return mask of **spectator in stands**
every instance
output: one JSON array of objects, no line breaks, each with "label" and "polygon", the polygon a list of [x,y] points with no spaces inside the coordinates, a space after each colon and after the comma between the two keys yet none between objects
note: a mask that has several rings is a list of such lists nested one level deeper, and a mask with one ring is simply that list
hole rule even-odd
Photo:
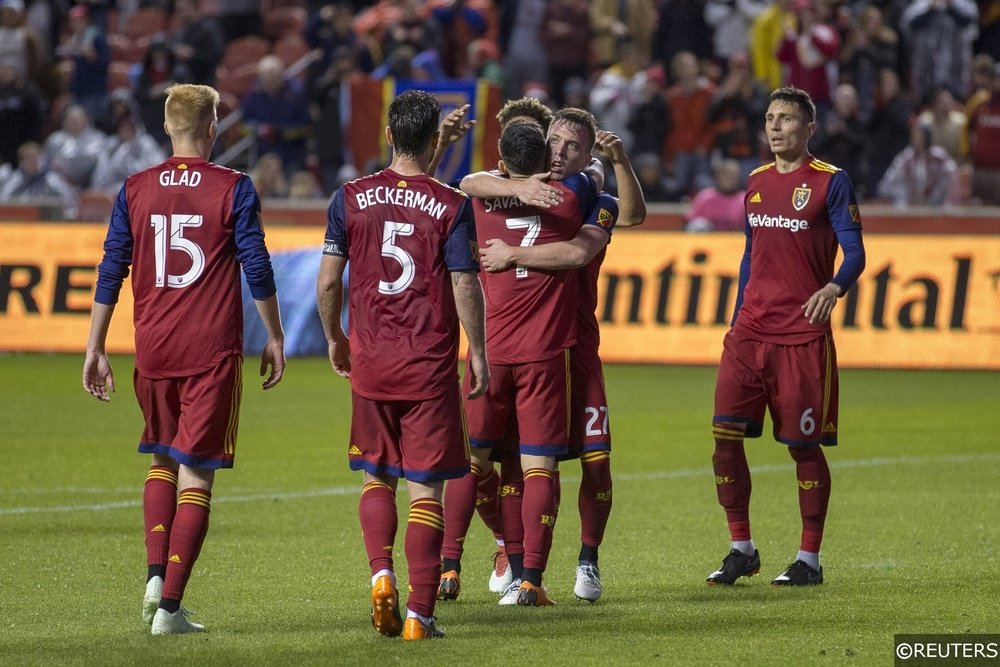
[{"label": "spectator in stands", "polygon": [[322,56],[310,65],[310,78],[315,79],[329,70],[339,49],[348,48],[353,52],[357,68],[364,72],[371,72],[375,65],[370,47],[352,30],[353,8],[348,0],[339,0],[324,5],[317,11],[310,15],[304,31],[304,37],[311,48],[320,50]]},{"label": "spectator in stands", "polygon": [[285,76],[285,65],[278,56],[268,55],[261,59],[258,65],[258,78],[254,86],[244,99],[242,104],[244,128],[257,137],[258,154],[274,152],[281,157],[286,173],[293,173],[304,166],[306,153],[306,140],[312,133],[312,122],[303,85],[297,79]]},{"label": "spectator in stands", "polygon": [[866,149],[870,139],[867,134],[866,127],[860,117],[857,92],[852,85],[847,83],[838,85],[834,95],[833,108],[826,118],[819,122],[816,136],[811,143],[814,147],[814,153],[819,159],[842,168],[848,175],[859,197],[863,195],[866,183],[862,170],[865,163]]},{"label": "spectator in stands", "polygon": [[63,218],[71,219],[75,218],[78,197],[75,189],[57,173],[48,169],[41,147],[36,142],[28,142],[17,148],[18,165],[0,185],[0,200],[4,201],[23,202],[57,200],[62,207]]},{"label": "spectator in stands", "polygon": [[289,193],[289,187],[281,157],[276,153],[270,152],[260,156],[249,174],[257,189],[260,198],[286,198]]},{"label": "spectator in stands", "polygon": [[661,65],[657,64],[646,67],[643,85],[629,118],[627,127],[631,140],[631,146],[627,149],[629,153],[639,154],[646,153],[656,154],[661,162],[666,139],[671,127],[670,115],[666,99],[666,73]]},{"label": "spectator in stands", "polygon": [[708,118],[714,127],[713,160],[734,159],[741,164],[741,187],[746,181],[746,176],[761,163],[764,116],[769,104],[769,93],[752,75],[746,54],[736,53],[730,56],[726,74],[712,98],[708,112]]},{"label": "spectator in stands", "polygon": [[636,51],[650,58],[652,53],[652,36],[657,23],[657,3],[653,0],[593,0],[590,4],[591,51],[596,69],[605,69],[621,59],[620,47],[625,44],[632,44]]},{"label": "spectator in stands", "polygon": [[879,71],[879,85],[876,97],[876,103],[867,133],[870,138],[868,158],[867,191],[871,193],[877,193],[880,181],[893,158],[909,144],[910,130],[914,109],[912,102],[902,93],[899,76],[894,69],[884,68]]},{"label": "spectator in stands", "polygon": [[68,85],[69,92],[76,103],[84,107],[91,118],[95,118],[102,113],[107,102],[108,86],[108,68],[110,61],[110,51],[102,30],[92,22],[87,8],[82,5],[75,5],[68,13],[68,34],[57,49],[57,55],[73,65]]},{"label": "spectator in stands", "polygon": [[13,65],[0,61],[0,139],[0,164],[14,164],[17,158],[17,148],[25,142],[41,142],[46,102],[41,93],[31,81]]},{"label": "spectator in stands", "polygon": [[704,12],[705,23],[713,29],[713,50],[715,59],[724,69],[728,67],[731,57],[738,54],[745,56],[750,47],[750,27],[755,19],[772,3],[768,0],[706,0]]},{"label": "spectator in stands", "polygon": [[85,109],[79,105],[72,105],[66,109],[63,119],[62,128],[49,135],[44,144],[44,151],[49,165],[72,185],[80,190],[87,189],[90,185],[94,170],[97,164],[98,157],[105,148],[108,136],[91,126],[91,120]]},{"label": "spectator in stands", "polygon": [[920,113],[919,120],[930,127],[931,131],[933,144],[943,147],[957,163],[962,164],[966,162],[968,154],[967,131],[967,120],[960,108],[950,88],[944,84],[931,91],[929,95],[929,107]]},{"label": "spectator in stands", "polygon": [[351,77],[358,74],[356,52],[349,46],[344,45],[337,48],[329,61],[328,67],[311,80],[309,86],[311,103],[320,111],[315,128],[314,141],[315,155],[323,180],[324,193],[332,193],[337,187],[336,176],[345,163],[345,148],[342,117],[342,83],[349,81]]},{"label": "spectator in stands", "polygon": [[898,65],[899,37],[895,30],[884,23],[882,12],[878,6],[870,5],[861,10],[849,31],[840,54],[840,68],[842,81],[853,85],[857,91],[859,102],[859,115],[864,122],[869,122],[874,111],[879,72],[884,68],[895,70]]},{"label": "spectator in stands", "polygon": [[968,120],[979,105],[989,100],[992,94],[992,83],[995,61],[993,57],[987,53],[979,53],[973,56],[971,77],[972,93],[965,101],[963,112]]},{"label": "spectator in stands", "polygon": [[744,231],[746,222],[744,203],[745,193],[741,186],[742,176],[740,162],[728,159],[719,162],[714,169],[714,185],[703,189],[694,196],[685,215],[685,230],[690,231]]},{"label": "spectator in stands", "polygon": [[540,81],[547,85],[549,78],[549,70],[548,57],[543,45],[544,36],[539,33],[548,0],[519,0],[515,3],[510,3],[512,16],[508,40],[500,42],[504,52],[504,65],[507,75],[507,83],[506,98],[511,99],[522,96],[527,82]]},{"label": "spectator in stands", "polygon": [[106,147],[101,153],[95,170],[92,188],[111,193],[117,193],[128,176],[132,174],[164,161],[167,157],[167,153],[160,144],[143,129],[137,117],[129,115],[119,119],[115,134],[108,138]]},{"label": "spectator in stands", "polygon": [[549,64],[549,82],[553,95],[554,106],[559,109],[566,104],[562,91],[565,82],[572,78],[587,79],[589,74],[588,65],[591,41],[589,7],[587,0],[551,0],[547,6],[542,25],[543,45],[547,52]]},{"label": "spectator in stands", "polygon": [[116,133],[121,118],[138,116],[139,110],[137,103],[129,88],[121,87],[114,90],[109,97],[107,105],[101,116],[94,120],[94,126],[105,135],[110,136]]},{"label": "spectator in stands", "polygon": [[660,151],[653,153],[638,153],[633,161],[633,166],[642,190],[643,196],[646,202],[680,202],[680,197],[665,174],[663,159]]},{"label": "spectator in stands", "polygon": [[784,84],[782,65],[775,56],[785,36],[786,25],[794,22],[795,17],[791,10],[792,0],[777,0],[758,15],[751,25],[750,36],[750,45],[751,63],[755,78],[762,83],[767,91],[778,88]]},{"label": "spectator in stands", "polygon": [[218,23],[226,43],[241,36],[262,34],[262,27],[261,0],[216,0]]},{"label": "spectator in stands", "polygon": [[778,60],[788,67],[787,85],[794,86],[808,92],[817,107],[817,122],[822,122],[831,108],[831,80],[827,67],[836,63],[840,47],[840,36],[831,25],[821,22],[814,0],[793,0],[792,5],[797,21],[788,25],[777,53]]},{"label": "spectator in stands", "polygon": [[302,200],[311,200],[324,197],[324,194],[313,172],[307,169],[303,169],[293,174],[289,182],[288,195],[289,199]]},{"label": "spectator in stands", "polygon": [[992,82],[992,93],[990,98],[975,110],[970,121],[971,161],[973,167],[972,182],[972,196],[985,204],[995,205],[1000,204],[1000,64],[995,66]]},{"label": "spectator in stands", "polygon": [[645,92],[647,75],[642,67],[643,59],[635,50],[634,45],[626,45],[621,48],[622,59],[600,73],[590,91],[588,108],[600,121],[601,128],[618,135],[621,139],[626,151],[631,153],[634,149],[634,136],[629,126],[629,122],[641,101],[645,100]]},{"label": "spectator in stands", "polygon": [[390,54],[402,46],[412,47],[417,54],[429,50],[439,51],[441,46],[441,33],[440,28],[436,22],[423,15],[419,0],[403,0],[398,2],[400,13],[397,19],[387,22],[385,26],[385,34],[382,41],[381,50],[383,54]]},{"label": "spectator in stands", "polygon": [[[135,79],[135,101],[139,115],[148,133],[159,143],[166,148],[170,146],[169,140],[163,127],[165,118],[164,109],[166,99],[165,90],[176,83],[199,83],[192,78],[191,70],[185,65],[178,62],[174,54],[177,49],[171,49],[165,40],[155,38],[151,43],[142,63],[136,67],[137,71]],[[180,0],[181,4],[191,0]]]},{"label": "spectator in stands", "polygon": [[911,143],[902,152],[896,155],[880,182],[878,192],[879,196],[890,201],[897,208],[916,206],[947,207],[953,205],[957,187],[958,166],[943,148],[932,144],[930,126],[915,121],[912,125]]},{"label": "spectator in stands", "polygon": [[679,52],[671,62],[671,72],[676,83],[667,89],[667,101],[671,119],[671,128],[667,138],[667,152],[672,161],[674,182],[682,195],[692,195],[697,191],[712,184],[712,180],[709,159],[714,137],[712,124],[708,119],[708,110],[715,92],[714,86],[699,75],[699,64],[692,52]]},{"label": "spectator in stands", "polygon": [[502,92],[506,86],[506,74],[501,62],[501,56],[497,45],[493,42],[484,38],[474,40],[468,45],[466,58],[463,67],[458,73],[458,78],[467,79],[484,79],[498,86]]},{"label": "spectator in stands", "polygon": [[909,59],[911,75],[911,91],[916,99],[920,99],[939,86],[949,86],[954,95],[964,97],[969,93],[972,48],[978,29],[978,10],[975,0],[914,0],[900,18],[900,29],[909,48]]},{"label": "spectator in stands", "polygon": [[[224,54],[226,41],[223,32],[215,18],[203,15],[199,10],[197,0],[175,0],[173,15],[177,25],[170,42],[172,54],[179,71],[175,74],[178,82],[185,82],[214,86],[216,82],[216,68]],[[152,132],[152,126],[146,125]]]},{"label": "spectator in stands", "polygon": [[482,39],[493,40],[497,39],[497,26],[496,9],[493,0],[428,0],[423,6],[440,28],[442,41],[440,45],[441,65],[446,77],[455,78],[466,69],[469,47],[472,42]]},{"label": "spectator in stands", "polygon": [[36,31],[26,22],[24,0],[0,0],[0,66],[10,66],[25,81],[34,80],[38,77],[40,62],[43,56],[41,49],[43,42]]},{"label": "spectator in stands", "polygon": [[704,20],[704,0],[662,0],[658,3],[657,22],[652,39],[650,60],[665,63],[672,63],[677,54],[684,52],[693,54],[697,61],[709,61],[712,55],[711,31]]}]

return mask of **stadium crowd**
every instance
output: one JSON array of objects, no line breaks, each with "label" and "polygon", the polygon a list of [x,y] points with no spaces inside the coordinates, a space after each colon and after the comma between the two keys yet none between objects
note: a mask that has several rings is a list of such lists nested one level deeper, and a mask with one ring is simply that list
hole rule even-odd
[{"label": "stadium crowd", "polygon": [[[732,221],[705,216],[740,192],[748,172],[769,158],[762,130],[769,91],[785,83],[805,89],[818,104],[817,134],[810,144],[816,156],[846,169],[862,201],[943,207],[1000,200],[1000,3],[986,0],[567,0],[379,0],[373,3],[355,0],[0,0],[0,202],[59,198],[71,218],[81,196],[113,197],[127,174],[163,160],[169,146],[162,129],[164,90],[175,81],[216,85],[222,94],[220,118],[240,110],[241,120],[223,133],[217,153],[251,137],[249,155],[229,164],[272,174],[258,183],[264,197],[328,198],[340,183],[359,175],[346,156],[340,84],[356,76],[414,79],[485,78],[500,86],[507,100],[529,94],[553,108],[578,105],[594,113],[603,128],[619,135],[633,159],[648,202],[691,202],[689,229],[732,228]],[[740,175],[733,185],[734,162]]]}]

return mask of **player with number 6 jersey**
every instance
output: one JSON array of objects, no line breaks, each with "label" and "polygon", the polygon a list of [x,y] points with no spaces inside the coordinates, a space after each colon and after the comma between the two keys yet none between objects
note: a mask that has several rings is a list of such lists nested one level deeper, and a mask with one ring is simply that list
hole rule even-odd
[{"label": "player with number 6 jersey", "polygon": [[141,617],[154,635],[199,632],[204,626],[190,621],[179,603],[207,532],[215,469],[233,467],[242,387],[243,320],[239,270],[241,265],[268,336],[261,358],[261,376],[271,367],[264,390],[280,382],[285,365],[282,332],[273,273],[261,223],[259,198],[249,176],[208,162],[217,137],[218,92],[207,86],[181,84],[167,89],[164,125],[173,145],[173,156],[161,164],[129,176],[118,194],[110,222],[99,271],[83,378],[84,389],[105,402],[115,386],[105,347],[107,332],[123,281],[132,267],[135,337],[134,389],[146,423],[138,450],[153,455],[143,494],[148,572]]}]

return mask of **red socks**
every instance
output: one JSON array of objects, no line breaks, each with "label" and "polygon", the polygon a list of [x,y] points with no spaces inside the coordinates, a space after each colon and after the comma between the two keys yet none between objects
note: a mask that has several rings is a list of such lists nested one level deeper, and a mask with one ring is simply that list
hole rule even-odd
[{"label": "red socks", "polygon": [[177,473],[169,467],[154,465],[149,468],[144,487],[143,504],[147,565],[158,565],[166,568],[171,529],[177,508]]},{"label": "red socks", "polygon": [[476,492],[481,473],[480,468],[473,462],[469,473],[459,478],[448,480],[445,486],[444,505],[445,527],[441,557],[461,561],[465,541],[477,503]]},{"label": "red socks", "polygon": [[393,559],[392,552],[398,524],[395,493],[392,488],[383,482],[373,481],[363,485],[359,503],[359,515],[366,552],[369,560],[372,575],[383,569],[393,569]]},{"label": "red socks", "polygon": [[831,489],[830,471],[823,451],[819,445],[814,447],[789,447],[789,451],[796,464],[796,472],[799,489],[799,503],[802,520],[801,551],[819,553],[822,540],[825,521],[827,513]]},{"label": "red socks", "polygon": [[198,557],[208,529],[211,503],[211,492],[198,488],[189,488],[181,491],[177,504],[176,512],[170,532],[169,553],[162,598],[180,601],[194,565]]},{"label": "red socks", "polygon": [[524,481],[523,502],[521,515],[524,527],[525,569],[545,570],[549,553],[551,549],[553,528],[555,521],[555,472],[542,468],[532,468],[524,471]]},{"label": "red socks", "polygon": [[713,467],[716,480],[718,501],[725,511],[732,542],[751,540],[749,513],[749,505],[751,493],[751,479],[743,444],[743,430],[738,431],[716,424],[713,429],[716,444],[713,456]]},{"label": "red socks", "polygon": [[502,535],[499,512],[498,494],[500,486],[500,477],[492,467],[485,474],[480,476],[477,486],[477,493],[475,503],[477,512],[484,523],[493,534],[496,540],[502,540]]},{"label": "red socks", "polygon": [[581,524],[581,544],[591,547],[599,547],[603,540],[612,505],[612,480],[610,466],[610,451],[600,451],[586,452],[581,455],[582,477],[578,498],[578,502]]},{"label": "red socks", "polygon": [[501,464],[499,499],[499,515],[506,552],[508,557],[512,556],[524,555],[524,527],[522,521],[522,515],[524,484],[519,462],[516,458],[507,458]]},{"label": "red socks", "polygon": [[441,502],[432,498],[424,498],[413,501],[410,505],[405,540],[405,550],[408,566],[410,592],[406,605],[407,609],[427,617],[433,616],[440,575],[440,557],[445,528],[444,511]]}]

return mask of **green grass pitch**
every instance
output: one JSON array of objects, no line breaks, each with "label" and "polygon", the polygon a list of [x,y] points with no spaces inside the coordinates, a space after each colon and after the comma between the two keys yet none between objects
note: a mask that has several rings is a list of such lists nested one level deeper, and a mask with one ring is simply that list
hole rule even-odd
[{"label": "green grass pitch", "polygon": [[[795,556],[799,531],[796,484],[790,458],[768,435],[747,445],[755,482],[751,516],[763,563],[762,575],[727,589],[704,584],[729,547],[723,513],[716,502],[710,464],[713,368],[607,367],[614,442],[615,504],[601,558],[606,594],[596,606],[576,601],[571,592],[579,528],[575,499],[580,474],[574,463],[563,466],[563,501],[546,582],[558,607],[537,609],[499,607],[485,587],[493,541],[477,518],[467,543],[461,600],[436,609],[446,640],[413,644],[379,637],[369,625],[369,578],[356,512],[360,476],[346,469],[349,387],[320,359],[291,359],[283,384],[266,394],[256,385],[256,361],[248,361],[236,468],[217,476],[210,532],[184,602],[210,630],[203,635],[150,637],[138,619],[145,572],[140,495],[148,458],[134,452],[142,422],[131,390],[131,358],[114,359],[118,388],[110,404],[100,404],[80,389],[81,356],[4,356],[0,358],[0,471],[0,665],[370,665],[509,664],[592,665],[640,664],[715,665],[890,664],[895,633],[997,633],[998,622],[1000,459],[995,421],[1000,412],[1000,373],[841,371],[840,446],[828,450],[834,487],[823,552],[827,583],[808,590],[773,589],[768,582]],[[397,540],[397,568],[404,574],[402,527]]]}]

